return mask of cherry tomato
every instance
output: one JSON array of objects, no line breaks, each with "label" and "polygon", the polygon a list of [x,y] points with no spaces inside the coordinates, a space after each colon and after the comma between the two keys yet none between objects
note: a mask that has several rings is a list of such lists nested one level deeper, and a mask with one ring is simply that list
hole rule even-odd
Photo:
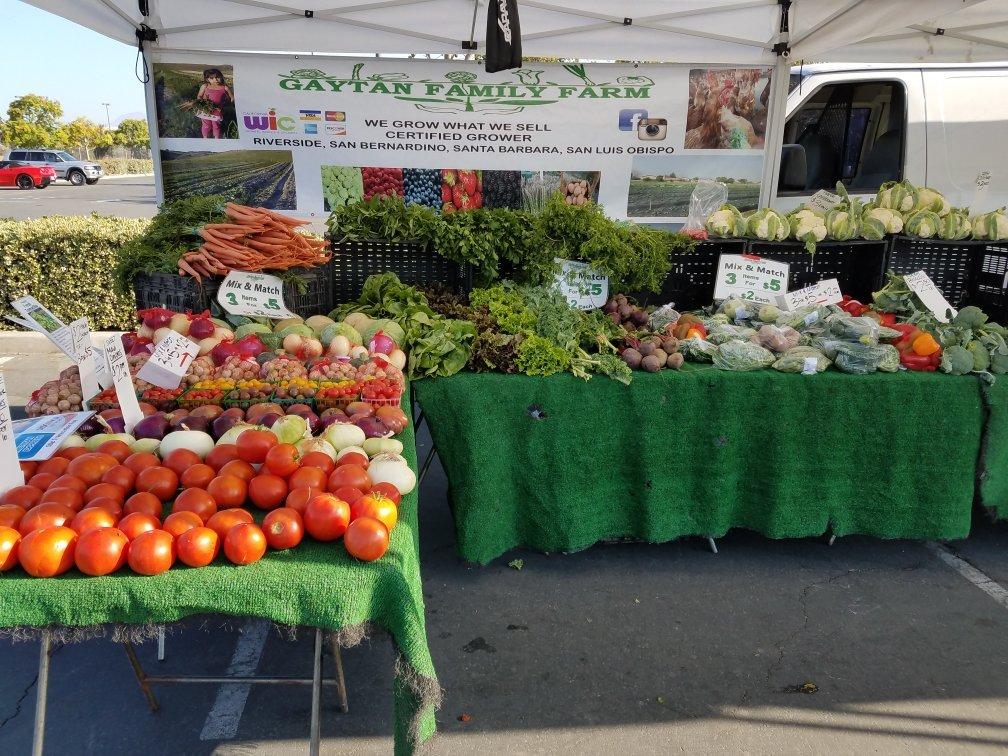
[{"label": "cherry tomato", "polygon": [[224,539],[223,549],[226,557],[236,565],[246,565],[258,561],[265,553],[267,544],[265,535],[260,527],[253,523],[242,523],[230,529]]},{"label": "cherry tomato", "polygon": [[160,529],[161,524],[159,519],[143,512],[136,512],[127,515],[120,520],[117,526],[127,537],[131,541],[135,539],[143,533]]},{"label": "cherry tomato", "polygon": [[67,467],[67,473],[80,478],[90,486],[99,483],[103,474],[119,464],[118,460],[110,455],[97,452],[83,454],[73,459]]},{"label": "cherry tomato", "polygon": [[272,432],[253,429],[243,431],[238,437],[236,444],[238,454],[240,459],[251,464],[263,463],[270,448],[278,444],[278,439]]},{"label": "cherry tomato", "polygon": [[69,526],[76,513],[65,505],[53,503],[47,503],[38,505],[27,512],[20,521],[19,528],[20,534],[25,535],[33,531],[45,528],[63,526]]},{"label": "cherry tomato", "polygon": [[351,506],[365,494],[359,489],[351,486],[341,486],[332,491],[335,496],[345,501]]},{"label": "cherry tomato", "polygon": [[138,452],[129,456],[123,463],[127,467],[133,471],[138,476],[146,468],[160,466],[160,461],[155,454],[147,452]]},{"label": "cherry tomato", "polygon": [[216,475],[214,468],[206,464],[200,463],[187,468],[180,476],[180,483],[183,489],[194,488],[206,489],[209,484]]},{"label": "cherry tomato", "polygon": [[123,513],[130,514],[137,512],[144,513],[159,519],[163,516],[164,508],[160,499],[152,493],[146,492],[141,492],[132,495],[127,499],[123,508]]},{"label": "cherry tomato", "polygon": [[220,474],[211,480],[206,490],[214,499],[219,509],[224,509],[242,506],[246,501],[248,489],[248,484],[243,478],[228,474]]},{"label": "cherry tomato", "polygon": [[268,513],[264,519],[262,527],[266,538],[267,544],[270,548],[280,550],[292,548],[298,545],[303,538],[304,530],[302,517],[297,511],[287,508],[279,508]]},{"label": "cherry tomato", "polygon": [[172,512],[192,512],[199,516],[204,523],[210,519],[217,511],[217,504],[213,497],[205,490],[197,488],[190,488],[182,491],[176,498],[172,507]]},{"label": "cherry tomato", "polygon": [[360,517],[370,517],[378,520],[384,524],[390,533],[395,526],[398,518],[398,511],[394,501],[380,494],[369,493],[361,498],[351,506],[351,522]]},{"label": "cherry tomato", "polygon": [[104,509],[117,518],[123,517],[123,503],[117,499],[109,497],[99,497],[84,507],[84,509],[99,508]]},{"label": "cherry tomato", "polygon": [[310,488],[325,489],[327,478],[325,471],[318,467],[314,466],[303,466],[290,476],[288,483],[291,489],[298,488]]},{"label": "cherry tomato", "polygon": [[335,467],[335,463],[329,455],[323,452],[315,451],[303,456],[301,461],[302,467],[319,467],[328,476]]},{"label": "cherry tomato", "polygon": [[389,545],[389,532],[383,523],[375,519],[367,517],[360,517],[350,523],[344,536],[344,544],[348,553],[352,556],[363,561],[375,561],[385,554]]},{"label": "cherry tomato", "polygon": [[268,472],[279,477],[286,479],[300,468],[300,455],[295,445],[284,443],[273,446],[268,450],[264,461],[264,465]]},{"label": "cherry tomato", "polygon": [[266,473],[258,475],[249,482],[248,496],[252,503],[259,509],[268,510],[281,506],[289,491],[287,481],[278,476]]},{"label": "cherry tomato", "polygon": [[40,503],[45,503],[50,502],[63,504],[78,513],[84,506],[83,496],[78,491],[67,488],[49,488],[43,495]]},{"label": "cherry tomato", "polygon": [[216,532],[222,542],[228,531],[233,527],[239,524],[254,522],[252,515],[249,511],[242,509],[226,509],[218,512],[207,521],[206,526]]},{"label": "cherry tomato", "polygon": [[103,527],[84,532],[78,537],[74,557],[77,568],[86,575],[95,576],[107,575],[117,571],[126,564],[130,540],[116,527]]},{"label": "cherry tomato", "polygon": [[163,459],[162,465],[173,471],[177,476],[181,476],[189,467],[203,462],[196,453],[189,449],[180,448],[172,451]]},{"label": "cherry tomato", "polygon": [[42,491],[47,490],[57,478],[58,476],[52,473],[38,472],[27,480],[27,484],[35,487]]},{"label": "cherry tomato", "polygon": [[204,460],[205,464],[210,465],[215,471],[219,472],[224,465],[231,461],[240,459],[238,455],[237,448],[234,444],[217,444]]},{"label": "cherry tomato", "polygon": [[99,483],[90,486],[84,494],[83,499],[85,504],[90,504],[94,499],[107,497],[115,499],[122,503],[125,499],[126,491],[121,487],[117,485],[109,483]]},{"label": "cherry tomato", "polygon": [[131,541],[128,551],[128,564],[133,571],[142,575],[153,575],[160,574],[170,569],[175,560],[176,555],[174,539],[171,534],[163,530],[150,530],[139,535]]},{"label": "cherry tomato", "polygon": [[218,472],[218,476],[225,475],[232,475],[239,477],[248,482],[256,475],[255,469],[248,463],[239,459],[226,463]]},{"label": "cherry tomato", "polygon": [[92,508],[82,510],[76,514],[69,524],[70,528],[80,535],[95,529],[104,528],[111,528],[116,526],[119,519],[106,510],[99,508]]},{"label": "cherry tomato", "polygon": [[120,463],[122,463],[133,454],[129,445],[120,440],[110,440],[102,443],[96,450],[114,457]]},{"label": "cherry tomato", "polygon": [[18,529],[22,518],[27,510],[16,505],[0,505],[0,526],[7,527],[14,529]]},{"label": "cherry tomato", "polygon": [[18,565],[18,561],[19,543],[21,539],[21,535],[15,528],[0,525],[0,572],[7,571]]},{"label": "cherry tomato", "polygon": [[330,493],[343,486],[348,486],[356,488],[364,492],[370,491],[371,485],[371,481],[365,468],[359,465],[348,464],[346,465],[337,466],[328,479],[327,487]]},{"label": "cherry tomato", "polygon": [[18,559],[23,569],[32,577],[51,577],[64,573],[74,565],[74,554],[78,535],[69,527],[55,526],[36,530],[22,536],[18,549]]},{"label": "cherry tomato", "polygon": [[284,507],[292,509],[303,515],[305,509],[309,500],[323,491],[321,489],[313,488],[295,488],[290,490],[284,504]]},{"label": "cherry tomato", "polygon": [[393,484],[388,482],[380,482],[372,486],[371,491],[372,494],[379,493],[393,501],[398,506],[401,500],[401,494],[397,487]]},{"label": "cherry tomato", "polygon": [[0,504],[8,505],[12,504],[27,509],[34,507],[41,501],[44,492],[40,489],[30,485],[22,485],[13,487],[6,491],[0,499]]},{"label": "cherry tomato", "polygon": [[154,494],[163,502],[167,501],[174,496],[178,488],[178,475],[171,469],[159,466],[146,468],[137,475],[135,487],[138,492],[148,492]]},{"label": "cherry tomato", "polygon": [[338,456],[335,464],[337,468],[346,465],[356,465],[366,469],[369,461],[367,456],[357,451],[351,451]]},{"label": "cherry tomato", "polygon": [[47,473],[52,474],[58,477],[66,473],[70,461],[62,457],[53,457],[38,464],[37,473]]},{"label": "cherry tomato", "polygon": [[201,567],[209,565],[216,557],[219,551],[220,538],[214,530],[204,526],[199,526],[185,531],[177,537],[176,544],[178,559],[190,567]]},{"label": "cherry tomato", "polygon": [[54,489],[63,488],[69,488],[78,491],[82,496],[87,489],[87,484],[81,479],[69,474],[64,474],[55,480],[50,488]]},{"label": "cherry tomato", "polygon": [[333,541],[343,535],[350,521],[350,506],[344,501],[331,494],[324,493],[316,496],[309,500],[303,515],[303,521],[306,532],[315,539],[321,541]]}]

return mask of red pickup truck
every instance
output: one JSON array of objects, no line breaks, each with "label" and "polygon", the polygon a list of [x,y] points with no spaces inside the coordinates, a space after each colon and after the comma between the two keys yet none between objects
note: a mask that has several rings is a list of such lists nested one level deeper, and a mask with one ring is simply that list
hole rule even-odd
[{"label": "red pickup truck", "polygon": [[55,170],[48,165],[38,166],[32,165],[24,162],[7,160],[8,161],[0,161],[0,187],[9,186],[15,186],[21,189],[46,188],[56,177]]}]

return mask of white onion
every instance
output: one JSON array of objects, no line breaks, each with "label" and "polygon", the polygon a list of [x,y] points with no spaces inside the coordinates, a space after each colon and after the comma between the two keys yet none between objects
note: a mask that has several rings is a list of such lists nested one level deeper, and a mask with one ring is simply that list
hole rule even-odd
[{"label": "white onion", "polygon": [[372,459],[368,467],[368,475],[373,483],[388,482],[395,486],[403,496],[409,493],[416,487],[416,475],[409,465],[405,458],[399,454],[380,454]]},{"label": "white onion", "polygon": [[363,444],[363,449],[369,457],[375,457],[381,454],[392,454],[401,455],[404,447],[401,441],[393,438],[376,437],[366,439]]},{"label": "white onion", "polygon": [[334,448],[337,452],[349,446],[361,446],[366,438],[364,431],[356,425],[349,423],[333,423],[327,427],[325,434],[325,438]]},{"label": "white onion", "polygon": [[367,358],[369,355],[368,349],[361,345],[357,345],[359,346],[354,346],[350,349],[349,356],[352,359],[356,359]]},{"label": "white onion", "polygon": [[336,459],[336,450],[328,441],[321,437],[317,438],[311,438],[303,440],[296,445],[300,456],[303,457],[309,453],[314,452],[321,452],[327,455],[335,461]]},{"label": "white onion", "polygon": [[369,456],[362,446],[346,446],[337,453],[336,458],[337,462],[346,455],[352,453],[357,453],[367,457]]},{"label": "white onion", "polygon": [[187,449],[193,451],[203,460],[214,448],[214,440],[208,433],[192,430],[181,430],[167,433],[160,443],[159,451],[163,459],[175,449]]},{"label": "white onion", "polygon": [[70,434],[62,443],[59,448],[60,449],[72,448],[85,446],[85,441],[79,434]]}]

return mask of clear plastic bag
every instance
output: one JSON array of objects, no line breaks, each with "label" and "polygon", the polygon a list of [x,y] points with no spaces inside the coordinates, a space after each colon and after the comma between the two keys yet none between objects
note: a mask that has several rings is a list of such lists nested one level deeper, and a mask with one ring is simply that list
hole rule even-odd
[{"label": "clear plastic bag", "polygon": [[712,359],[714,366],[722,370],[739,371],[750,371],[763,369],[769,367],[775,360],[775,356],[770,352],[757,344],[747,341],[730,341],[719,346]]},{"label": "clear plastic bag", "polygon": [[764,325],[758,330],[756,340],[759,345],[776,353],[782,353],[798,346],[801,337],[798,331],[789,326]]},{"label": "clear plastic bag", "polygon": [[687,221],[683,228],[684,232],[705,232],[705,223],[708,217],[727,202],[727,189],[725,184],[709,179],[699,179],[690,197],[689,211]]},{"label": "clear plastic bag", "polygon": [[772,366],[775,370],[788,373],[802,373],[821,372],[825,371],[831,363],[829,359],[820,351],[810,346],[797,346],[787,351],[776,360]]}]

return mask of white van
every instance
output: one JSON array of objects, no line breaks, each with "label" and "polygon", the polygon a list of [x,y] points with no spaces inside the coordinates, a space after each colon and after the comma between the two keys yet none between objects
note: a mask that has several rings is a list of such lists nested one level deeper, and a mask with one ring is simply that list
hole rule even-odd
[{"label": "white van", "polygon": [[779,182],[773,208],[788,211],[802,204],[818,189],[833,190],[838,180],[843,182],[851,195],[870,197],[884,181],[903,179],[941,191],[954,207],[969,207],[972,212],[986,211],[1008,205],[1008,68],[1004,64],[923,66],[833,64],[796,66],[792,69]]}]

